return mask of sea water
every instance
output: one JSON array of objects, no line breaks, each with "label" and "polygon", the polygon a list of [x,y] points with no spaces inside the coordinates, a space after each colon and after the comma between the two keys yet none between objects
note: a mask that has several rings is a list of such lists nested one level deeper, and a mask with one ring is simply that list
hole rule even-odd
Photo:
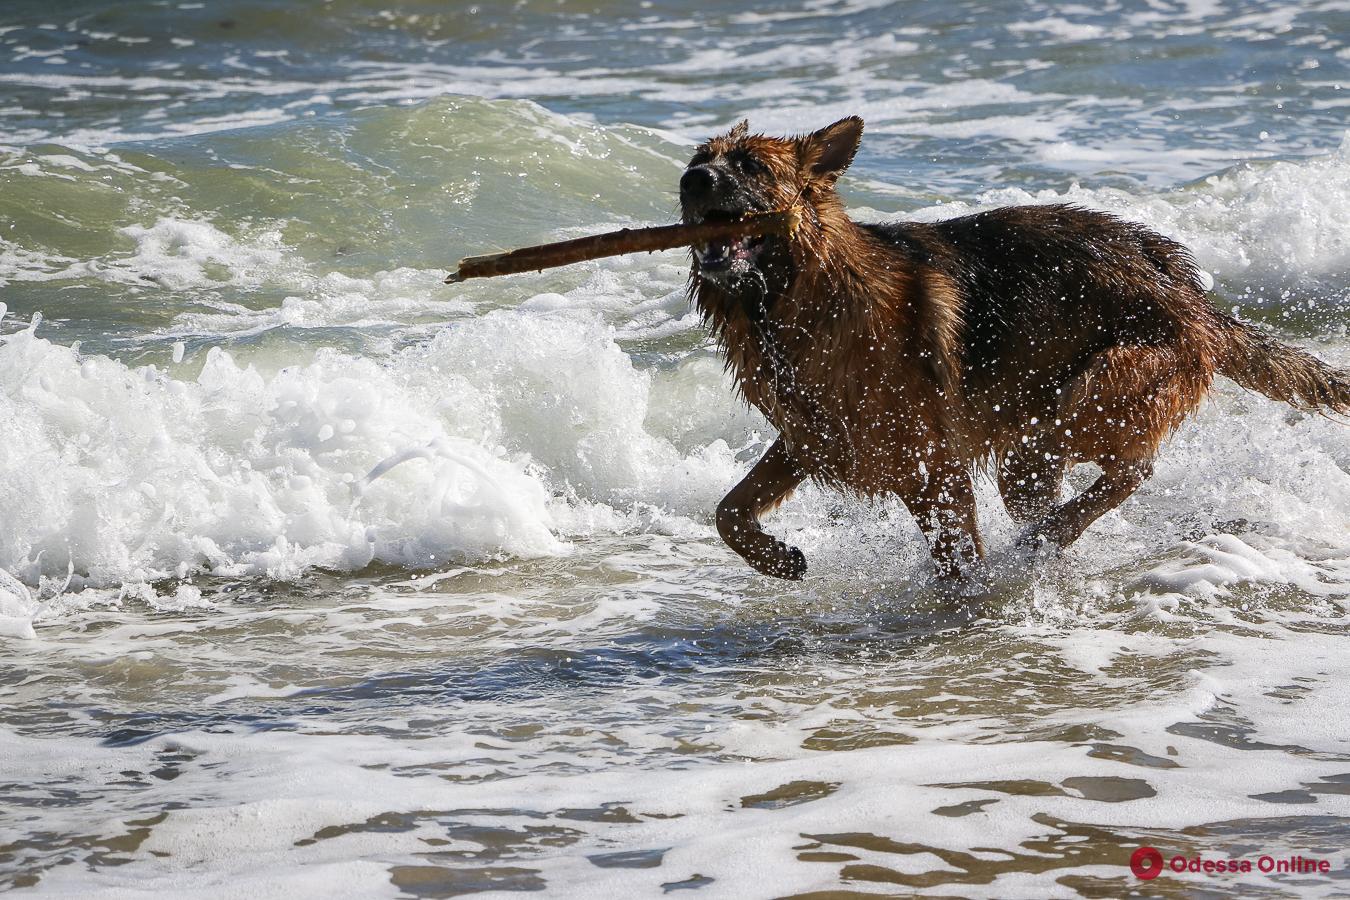
[{"label": "sea water", "polygon": [[[1202,1],[1078,5],[816,0],[802,4],[592,3],[143,2],[10,3],[0,10],[0,888],[47,896],[427,897],[538,889],[562,896],[783,896],[821,891],[1002,897],[1344,894],[1350,857],[1350,426],[1270,402],[1226,382],[1164,448],[1151,481],[1064,554],[1027,562],[1008,552],[1016,532],[987,480],[977,490],[991,558],[964,600],[934,590],[919,530],[898,503],[863,504],[808,487],[773,517],[770,530],[804,549],[812,569],[801,584],[757,577],[715,537],[710,511],[774,437],[738,400],[684,293],[689,259],[675,250],[455,286],[440,283],[458,256],[675,218],[677,177],[695,142],[741,119],[772,134],[809,130],[851,113],[868,120],[861,153],[840,186],[857,218],[930,220],[1010,203],[1074,202],[1145,223],[1188,244],[1214,284],[1212,301],[1339,365],[1350,365],[1350,9],[1345,4]],[[1130,874],[1129,857],[1142,844],[1184,857],[1329,859],[1329,874]]]}]

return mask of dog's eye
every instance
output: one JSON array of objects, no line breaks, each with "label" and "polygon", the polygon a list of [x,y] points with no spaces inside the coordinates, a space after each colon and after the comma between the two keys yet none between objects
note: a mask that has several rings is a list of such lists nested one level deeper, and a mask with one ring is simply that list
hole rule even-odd
[{"label": "dog's eye", "polygon": [[747,153],[736,153],[731,156],[732,163],[748,175],[757,175],[766,173],[768,170],[767,166],[755,156]]}]

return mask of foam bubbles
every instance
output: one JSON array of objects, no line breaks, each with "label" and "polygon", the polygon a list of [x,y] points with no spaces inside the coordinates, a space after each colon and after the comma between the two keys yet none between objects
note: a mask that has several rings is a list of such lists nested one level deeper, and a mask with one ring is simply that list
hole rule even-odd
[{"label": "foam bubbles", "polygon": [[[386,362],[320,349],[312,363],[267,374],[216,347],[207,351],[196,379],[178,378],[154,366],[136,367],[48,342],[31,328],[0,340],[0,443],[12,450],[0,458],[0,496],[10,514],[0,526],[0,566],[31,580],[73,566],[77,585],[112,586],[202,572],[292,577],[315,566],[351,570],[375,561],[425,568],[448,560],[564,553],[568,529],[595,527],[587,507],[603,506],[612,528],[634,504],[653,504],[668,515],[705,517],[720,492],[745,466],[724,438],[753,439],[726,391],[694,421],[659,416],[649,428],[653,374],[638,370],[594,312],[525,313],[500,311],[448,327],[427,344],[400,352]],[[708,394],[678,377],[661,395]],[[720,371],[699,370],[722,389]]]},{"label": "foam bubbles", "polygon": [[[316,565],[352,570],[374,560],[424,566],[439,558],[561,552],[561,543],[549,532],[548,494],[524,469],[525,460],[453,433],[433,399],[409,392],[404,375],[371,361],[324,351],[314,363],[266,376],[217,349],[210,351],[195,381],[176,380],[153,366],[134,368],[105,357],[85,357],[44,340],[29,329],[0,342],[0,429],[9,452],[0,457],[0,494],[8,513],[0,529],[0,566],[30,578],[73,565],[81,581],[96,586],[180,576],[202,570],[288,577]],[[357,492],[352,489],[385,459],[417,448],[425,452]]]},{"label": "foam bubbles", "polygon": [[33,598],[27,586],[0,568],[0,635],[32,639],[36,636],[32,626],[32,620],[40,606]]},{"label": "foam bubbles", "polygon": [[280,268],[285,260],[278,232],[270,231],[245,244],[231,237],[209,222],[160,217],[152,226],[130,225],[119,229],[120,233],[134,240],[137,248],[131,257],[118,261],[106,271],[116,277],[125,272],[132,277],[151,280],[171,289],[182,289],[225,280],[241,284],[255,284]]}]

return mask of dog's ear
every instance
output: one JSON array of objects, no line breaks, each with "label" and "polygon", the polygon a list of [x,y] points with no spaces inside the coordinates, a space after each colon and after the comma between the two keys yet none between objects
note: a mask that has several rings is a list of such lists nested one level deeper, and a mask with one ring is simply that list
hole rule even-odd
[{"label": "dog's ear", "polygon": [[743,119],[729,130],[727,137],[728,140],[734,142],[744,139],[748,134],[748,119]]},{"label": "dog's ear", "polygon": [[802,139],[800,154],[803,169],[810,177],[833,182],[850,165],[856,153],[862,137],[864,122],[859,116],[848,116]]}]

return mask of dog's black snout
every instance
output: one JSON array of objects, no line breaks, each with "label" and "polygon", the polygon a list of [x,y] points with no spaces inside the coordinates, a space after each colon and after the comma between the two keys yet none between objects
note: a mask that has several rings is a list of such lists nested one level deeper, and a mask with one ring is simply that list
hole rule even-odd
[{"label": "dog's black snout", "polygon": [[698,200],[707,198],[711,194],[716,182],[714,174],[705,167],[697,166],[686,170],[680,180],[680,191],[683,198],[689,200]]}]

